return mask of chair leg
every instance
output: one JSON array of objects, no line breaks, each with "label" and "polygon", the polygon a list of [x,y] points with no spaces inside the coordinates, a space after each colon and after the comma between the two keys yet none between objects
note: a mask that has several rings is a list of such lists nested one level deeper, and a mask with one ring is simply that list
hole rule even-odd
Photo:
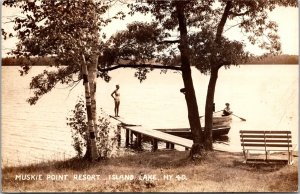
[{"label": "chair leg", "polygon": [[245,159],[243,163],[247,163],[247,162],[249,155],[249,150],[243,150],[244,159]]},{"label": "chair leg", "polygon": [[246,158],[246,162],[248,160],[250,153],[248,149],[247,151]]},{"label": "chair leg", "polygon": [[293,165],[293,158],[292,151],[288,152],[288,165]]},{"label": "chair leg", "polygon": [[268,161],[270,155],[270,151],[266,151],[266,161]]}]

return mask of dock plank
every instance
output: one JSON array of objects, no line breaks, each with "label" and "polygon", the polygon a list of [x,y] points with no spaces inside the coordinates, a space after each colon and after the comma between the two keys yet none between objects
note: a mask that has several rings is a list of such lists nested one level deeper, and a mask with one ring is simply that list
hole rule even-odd
[{"label": "dock plank", "polygon": [[126,121],[123,120],[125,119],[121,117],[117,117],[110,115],[108,116],[111,118],[112,118],[118,122],[121,122],[119,123],[125,126],[142,126],[139,124],[132,124],[132,122]]},{"label": "dock plank", "polygon": [[129,126],[123,126],[123,128],[151,137],[166,142],[173,143],[173,144],[182,146],[187,148],[191,148],[193,144],[193,141],[188,139],[187,139],[172,135],[159,131],[151,129],[148,129],[141,126],[133,126],[127,127]]}]

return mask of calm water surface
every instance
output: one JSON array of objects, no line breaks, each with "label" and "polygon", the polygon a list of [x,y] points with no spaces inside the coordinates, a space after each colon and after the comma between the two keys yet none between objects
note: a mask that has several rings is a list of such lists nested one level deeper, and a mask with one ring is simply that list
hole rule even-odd
[{"label": "calm water surface", "polygon": [[[18,67],[2,67],[2,127],[2,135],[1,140],[3,165],[15,165],[38,162],[44,160],[69,158],[76,155],[73,150],[70,129],[66,124],[66,118],[76,103],[78,95],[84,95],[82,82],[71,90],[65,86],[59,85],[48,94],[44,95],[35,106],[30,106],[25,100],[34,93],[29,88],[31,77],[42,71],[46,67],[34,67],[26,77],[19,77]],[[292,130],[293,142],[298,143],[298,65],[253,65],[247,66],[233,67],[227,70],[221,68],[215,95],[216,111],[224,108],[226,102],[231,102],[231,107],[235,114],[248,120],[244,122],[237,118],[233,117],[232,127],[228,136],[228,142],[215,143],[214,148],[229,151],[241,151],[238,130]],[[147,75],[148,79],[141,83],[134,77],[134,70],[120,69],[111,72],[112,80],[108,83],[98,78],[97,99],[97,105],[98,109],[102,108],[105,113],[113,114],[114,102],[110,95],[116,84],[120,84],[121,101],[120,108],[120,116],[134,124],[141,124],[146,127],[153,128],[173,128],[188,127],[187,113],[184,95],[178,91],[183,87],[181,74],[169,71],[166,75],[158,70]],[[209,77],[201,74],[193,68],[193,77],[200,115],[204,115],[205,98]]]}]

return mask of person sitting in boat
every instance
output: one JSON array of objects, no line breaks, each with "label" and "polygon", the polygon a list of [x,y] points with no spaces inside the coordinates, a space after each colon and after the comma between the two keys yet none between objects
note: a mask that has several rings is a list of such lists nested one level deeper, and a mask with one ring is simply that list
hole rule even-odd
[{"label": "person sitting in boat", "polygon": [[230,109],[230,104],[228,103],[224,104],[227,106],[224,108],[222,116],[228,116],[232,114],[233,113]]}]

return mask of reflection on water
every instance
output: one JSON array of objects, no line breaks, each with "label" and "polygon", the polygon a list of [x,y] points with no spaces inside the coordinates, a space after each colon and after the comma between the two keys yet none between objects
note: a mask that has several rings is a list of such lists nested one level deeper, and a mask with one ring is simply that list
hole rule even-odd
[{"label": "reflection on water", "polygon": [[[31,77],[42,71],[44,67],[34,67],[31,73],[25,77],[20,77],[16,67],[2,67],[2,137],[1,141],[2,151],[2,161],[4,165],[15,165],[36,162],[43,160],[68,158],[76,155],[73,150],[70,130],[66,125],[66,118],[76,103],[78,94],[83,96],[83,85],[79,84],[72,90],[60,84],[52,91],[42,97],[36,105],[30,106],[25,100],[34,93],[28,89]],[[298,66],[269,66],[247,66],[233,67],[228,70],[221,69],[219,75],[215,97],[216,111],[223,109],[226,102],[230,102],[233,113],[248,120],[246,122],[234,117],[228,136],[221,137],[226,139],[217,139],[213,145],[217,149],[232,151],[240,151],[239,130],[292,130],[293,142],[298,142]],[[97,88],[97,105],[98,109],[102,108],[107,114],[113,114],[114,102],[110,95],[116,84],[120,85],[121,102],[120,107],[120,116],[126,119],[129,123],[142,125],[147,128],[184,128],[189,127],[187,116],[187,110],[184,95],[179,91],[183,86],[181,74],[172,72],[160,75],[160,71],[155,71],[148,75],[146,80],[141,84],[134,76],[134,70],[120,69],[111,73],[112,79],[110,83],[106,83],[99,78]],[[195,89],[200,115],[204,115],[205,99],[209,77],[200,74],[197,69],[192,70]]]}]

